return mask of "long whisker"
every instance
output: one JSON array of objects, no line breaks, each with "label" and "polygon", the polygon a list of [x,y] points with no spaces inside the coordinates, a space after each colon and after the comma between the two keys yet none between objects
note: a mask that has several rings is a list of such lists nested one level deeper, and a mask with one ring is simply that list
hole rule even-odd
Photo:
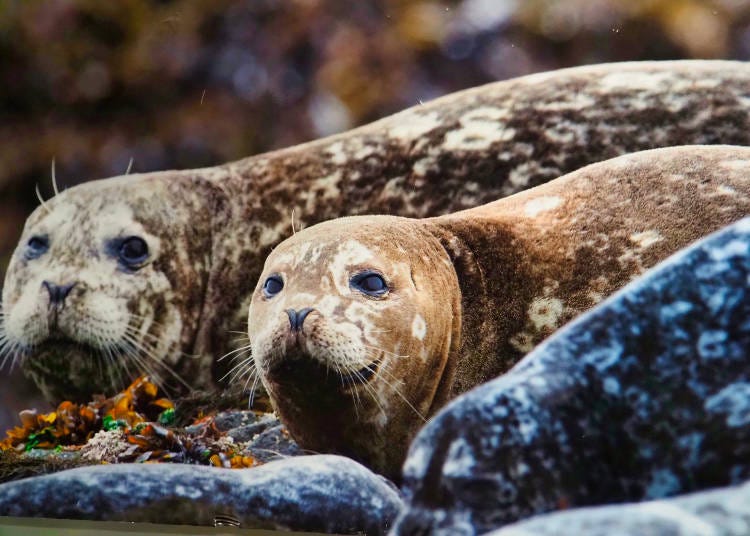
[{"label": "long whisker", "polygon": [[35,192],[39,201],[40,201],[42,207],[49,213],[51,213],[50,209],[43,198],[39,189],[39,185],[37,183],[35,186]]},{"label": "long whisker", "polygon": [[[380,380],[405,402],[410,409],[424,422],[426,422],[426,418],[406,397],[389,379],[395,382],[401,380],[388,371],[386,367],[381,367],[379,370]],[[373,361],[368,362],[359,362],[355,363],[355,366],[369,366]]]},{"label": "long whisker", "polygon": [[55,196],[59,195],[59,191],[57,183],[56,174],[56,165],[55,158],[53,158],[51,164],[51,180],[54,193]]}]

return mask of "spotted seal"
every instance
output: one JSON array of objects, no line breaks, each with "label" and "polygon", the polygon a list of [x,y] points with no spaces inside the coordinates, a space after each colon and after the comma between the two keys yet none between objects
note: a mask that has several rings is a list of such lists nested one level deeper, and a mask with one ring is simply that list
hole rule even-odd
[{"label": "spotted seal", "polygon": [[298,226],[348,214],[388,213],[419,218],[472,207],[546,181],[591,162],[644,148],[691,143],[726,143],[750,145],[750,66],[741,62],[691,61],[599,65],[539,74],[456,93],[337,136],[211,168],[126,176],[76,186],[47,201],[29,217],[7,271],[3,292],[0,363],[18,362],[49,399],[87,400],[95,392],[119,390],[135,375],[148,371],[168,382],[177,376],[191,388],[206,388],[225,375],[227,360],[216,358],[241,347],[231,330],[244,330],[250,296],[267,252],[291,232],[293,213]]},{"label": "spotted seal", "polygon": [[551,182],[489,204],[448,215],[420,220],[389,216],[356,216],[322,223],[299,232],[279,245],[268,257],[249,309],[248,330],[255,364],[278,415],[302,448],[348,455],[394,478],[398,474],[409,441],[428,417],[453,397],[506,371],[550,333],[678,249],[716,229],[750,213],[750,148],[725,146],[687,146],[634,153],[589,166]]}]

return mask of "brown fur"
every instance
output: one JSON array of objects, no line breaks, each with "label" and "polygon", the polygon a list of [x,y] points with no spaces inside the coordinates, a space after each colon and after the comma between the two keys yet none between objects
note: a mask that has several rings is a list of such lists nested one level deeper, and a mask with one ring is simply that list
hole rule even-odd
[{"label": "brown fur", "polygon": [[[303,447],[347,454],[391,476],[396,476],[411,437],[426,418],[452,397],[509,369],[528,351],[564,323],[618,289],[650,267],[695,240],[750,213],[750,148],[689,146],[636,153],[595,164],[544,185],[486,205],[445,216],[421,220],[380,216],[351,217],[316,225],[281,243],[269,257],[251,303],[248,327],[255,361],[277,412]],[[345,283],[365,269],[381,273],[388,283],[388,293],[379,299],[366,296]],[[284,310],[313,307],[297,341],[289,339],[290,327]],[[377,374],[354,387],[344,384],[339,376],[377,362]],[[280,294],[267,298],[261,291],[266,278],[276,273],[285,280]],[[415,336],[415,313],[424,316],[426,327],[422,340]],[[379,357],[357,350],[362,344],[380,349]]]},{"label": "brown fur", "polygon": [[[171,376],[160,363],[172,367],[192,389],[210,387],[224,375],[231,359],[218,360],[226,352],[243,344],[231,330],[243,330],[250,298],[264,259],[273,246],[291,233],[293,211],[298,227],[349,214],[388,213],[421,218],[471,207],[540,184],[591,162],[642,149],[667,145],[728,143],[750,145],[750,109],[747,105],[750,65],[741,62],[691,61],[618,64],[580,67],[491,84],[450,95],[340,135],[211,168],[135,175],[79,185],[48,201],[30,217],[8,269],[3,290],[3,327],[19,324],[17,300],[38,300],[23,307],[32,324],[44,315],[49,302],[40,282],[79,283],[66,304],[84,316],[91,315],[77,293],[82,289],[127,299],[115,312],[123,319],[142,309],[150,310],[151,328],[137,343],[152,349],[149,366],[168,380]],[[109,359],[101,347],[81,349],[77,326],[91,328],[96,322],[67,324],[64,341],[29,339],[30,328],[0,329],[1,360],[17,361],[54,402],[64,397],[85,400],[97,392],[115,393],[148,368],[124,357],[119,346],[109,345]],[[121,230],[111,224],[112,239],[136,222],[162,242],[162,253],[148,268],[125,277],[92,233],[120,202],[132,208],[133,218],[123,218]],[[25,262],[24,249],[29,238],[40,231],[51,235],[50,251],[45,257]],[[161,291],[142,291],[164,277]]]}]

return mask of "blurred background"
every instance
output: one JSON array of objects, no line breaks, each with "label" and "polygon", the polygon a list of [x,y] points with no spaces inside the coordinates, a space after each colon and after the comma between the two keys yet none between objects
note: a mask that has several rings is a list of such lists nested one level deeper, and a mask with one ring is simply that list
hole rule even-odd
[{"label": "blurred background", "polygon": [[[540,71],[600,62],[694,58],[750,59],[750,0],[238,0],[0,0],[0,279],[26,217],[38,205],[33,189],[37,183],[45,198],[51,196],[50,165],[54,158],[60,188],[93,179],[123,174],[132,160],[132,172],[207,166],[333,134],[459,89]],[[17,422],[17,411],[29,407],[48,408],[18,373],[9,374],[7,368],[0,372],[0,433]]]}]

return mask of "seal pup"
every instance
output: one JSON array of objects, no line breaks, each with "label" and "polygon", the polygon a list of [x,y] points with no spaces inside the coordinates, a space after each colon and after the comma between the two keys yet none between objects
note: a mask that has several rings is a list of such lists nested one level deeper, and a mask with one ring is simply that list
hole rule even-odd
[{"label": "seal pup", "polygon": [[747,105],[750,65],[742,62],[689,61],[597,65],[534,75],[456,93],[340,135],[213,168],[134,175],[76,186],[48,201],[30,216],[8,268],[3,289],[2,362],[18,362],[52,402],[62,399],[86,401],[95,393],[120,391],[136,376],[147,371],[167,382],[178,376],[192,388],[206,388],[225,375],[231,360],[216,361],[220,356],[243,347],[231,330],[244,330],[250,296],[269,249],[291,233],[293,216],[307,224],[349,214],[382,212],[421,218],[475,206],[546,181],[591,162],[649,147],[696,143],[729,143],[750,146],[750,109]]},{"label": "seal pup", "polygon": [[357,216],[330,221],[304,229],[280,244],[268,258],[249,307],[248,330],[254,361],[277,414],[303,449],[348,455],[395,479],[409,443],[421,424],[449,399],[510,369],[519,359],[553,331],[685,245],[750,213],[750,148],[723,146],[687,146],[639,152],[589,166],[541,186],[474,209],[422,220],[388,216]]}]

